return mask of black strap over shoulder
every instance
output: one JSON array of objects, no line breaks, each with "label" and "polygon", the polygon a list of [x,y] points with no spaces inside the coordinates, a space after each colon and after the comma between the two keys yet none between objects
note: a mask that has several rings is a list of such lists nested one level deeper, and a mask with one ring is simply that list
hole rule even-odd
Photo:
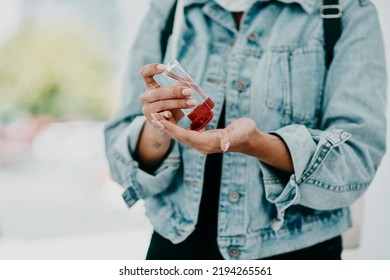
[{"label": "black strap over shoulder", "polygon": [[175,14],[176,11],[177,1],[174,1],[174,3],[170,11],[164,27],[162,30],[160,40],[161,49],[162,59],[161,58],[162,62],[164,59],[167,47],[168,40],[171,34],[172,34],[174,22]]},{"label": "black strap over shoulder", "polygon": [[342,29],[341,17],[342,15],[342,9],[340,5],[338,0],[323,0],[323,4],[320,9],[320,15],[323,20],[324,38],[325,43],[326,59],[326,67],[329,68],[333,58],[334,47],[341,35]]}]

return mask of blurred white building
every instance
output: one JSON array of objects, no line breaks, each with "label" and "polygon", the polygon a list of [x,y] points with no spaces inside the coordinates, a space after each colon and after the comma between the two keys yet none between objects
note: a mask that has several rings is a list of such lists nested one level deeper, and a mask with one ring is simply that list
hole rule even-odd
[{"label": "blurred white building", "polygon": [[4,0],[0,2],[0,46],[16,32],[20,26],[22,13],[21,9],[21,5],[22,1],[20,0]]}]

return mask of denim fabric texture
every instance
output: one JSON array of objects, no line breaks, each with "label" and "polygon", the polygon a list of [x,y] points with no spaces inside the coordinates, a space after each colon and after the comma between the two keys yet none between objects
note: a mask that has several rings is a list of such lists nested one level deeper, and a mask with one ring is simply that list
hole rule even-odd
[{"label": "denim fabric texture", "polygon": [[[241,27],[237,30],[233,16],[211,0],[185,0],[185,20],[181,27],[177,54],[169,53],[173,43],[169,40],[166,62],[176,57],[196,81],[215,102],[214,118],[205,129],[216,129],[224,99],[226,99],[226,124],[244,116],[253,119],[260,130],[279,135],[287,145],[292,157],[294,174],[288,176],[250,156],[238,153],[224,153],[218,222],[218,245],[225,259],[259,259],[304,248],[339,235],[352,226],[348,207],[368,189],[386,149],[386,75],[384,51],[381,32],[375,7],[369,0],[342,0],[342,34],[334,49],[334,57],[330,67],[326,70],[322,21],[320,17],[321,0],[302,0],[258,1],[243,15]],[[124,189],[123,197],[129,208],[141,199],[145,200],[146,213],[157,232],[174,243],[182,242],[195,229],[203,183],[205,156],[193,149],[176,142],[158,169],[152,174],[142,171],[133,155],[146,118],[142,115],[139,95],[145,90],[139,71],[143,65],[161,62],[160,35],[173,0],[157,0],[152,2],[129,56],[128,68],[124,81],[122,106],[105,127],[106,151],[113,177]],[[190,121],[184,117],[180,125],[188,126]]]}]

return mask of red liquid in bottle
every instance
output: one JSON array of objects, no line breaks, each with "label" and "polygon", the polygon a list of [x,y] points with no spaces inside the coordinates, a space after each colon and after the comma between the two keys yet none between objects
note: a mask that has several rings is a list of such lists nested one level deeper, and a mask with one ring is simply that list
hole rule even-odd
[{"label": "red liquid in bottle", "polygon": [[215,105],[213,101],[209,98],[207,98],[204,102],[195,108],[191,113],[187,115],[188,117],[192,122],[189,129],[198,131],[204,129],[205,126],[212,120],[213,116],[213,112],[211,111],[214,107]]}]

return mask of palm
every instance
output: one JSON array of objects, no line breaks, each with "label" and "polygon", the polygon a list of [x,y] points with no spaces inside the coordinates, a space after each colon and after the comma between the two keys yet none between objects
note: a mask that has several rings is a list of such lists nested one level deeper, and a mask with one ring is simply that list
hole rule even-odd
[{"label": "palm", "polygon": [[207,130],[199,132],[186,129],[165,121],[162,122],[166,129],[166,131],[171,137],[177,141],[194,148],[203,154],[220,153],[223,149],[224,145],[228,142],[232,143],[230,151],[238,152],[244,148],[247,148],[249,142],[253,134],[256,130],[256,125],[254,121],[248,118],[244,118],[233,121],[226,129]]}]

